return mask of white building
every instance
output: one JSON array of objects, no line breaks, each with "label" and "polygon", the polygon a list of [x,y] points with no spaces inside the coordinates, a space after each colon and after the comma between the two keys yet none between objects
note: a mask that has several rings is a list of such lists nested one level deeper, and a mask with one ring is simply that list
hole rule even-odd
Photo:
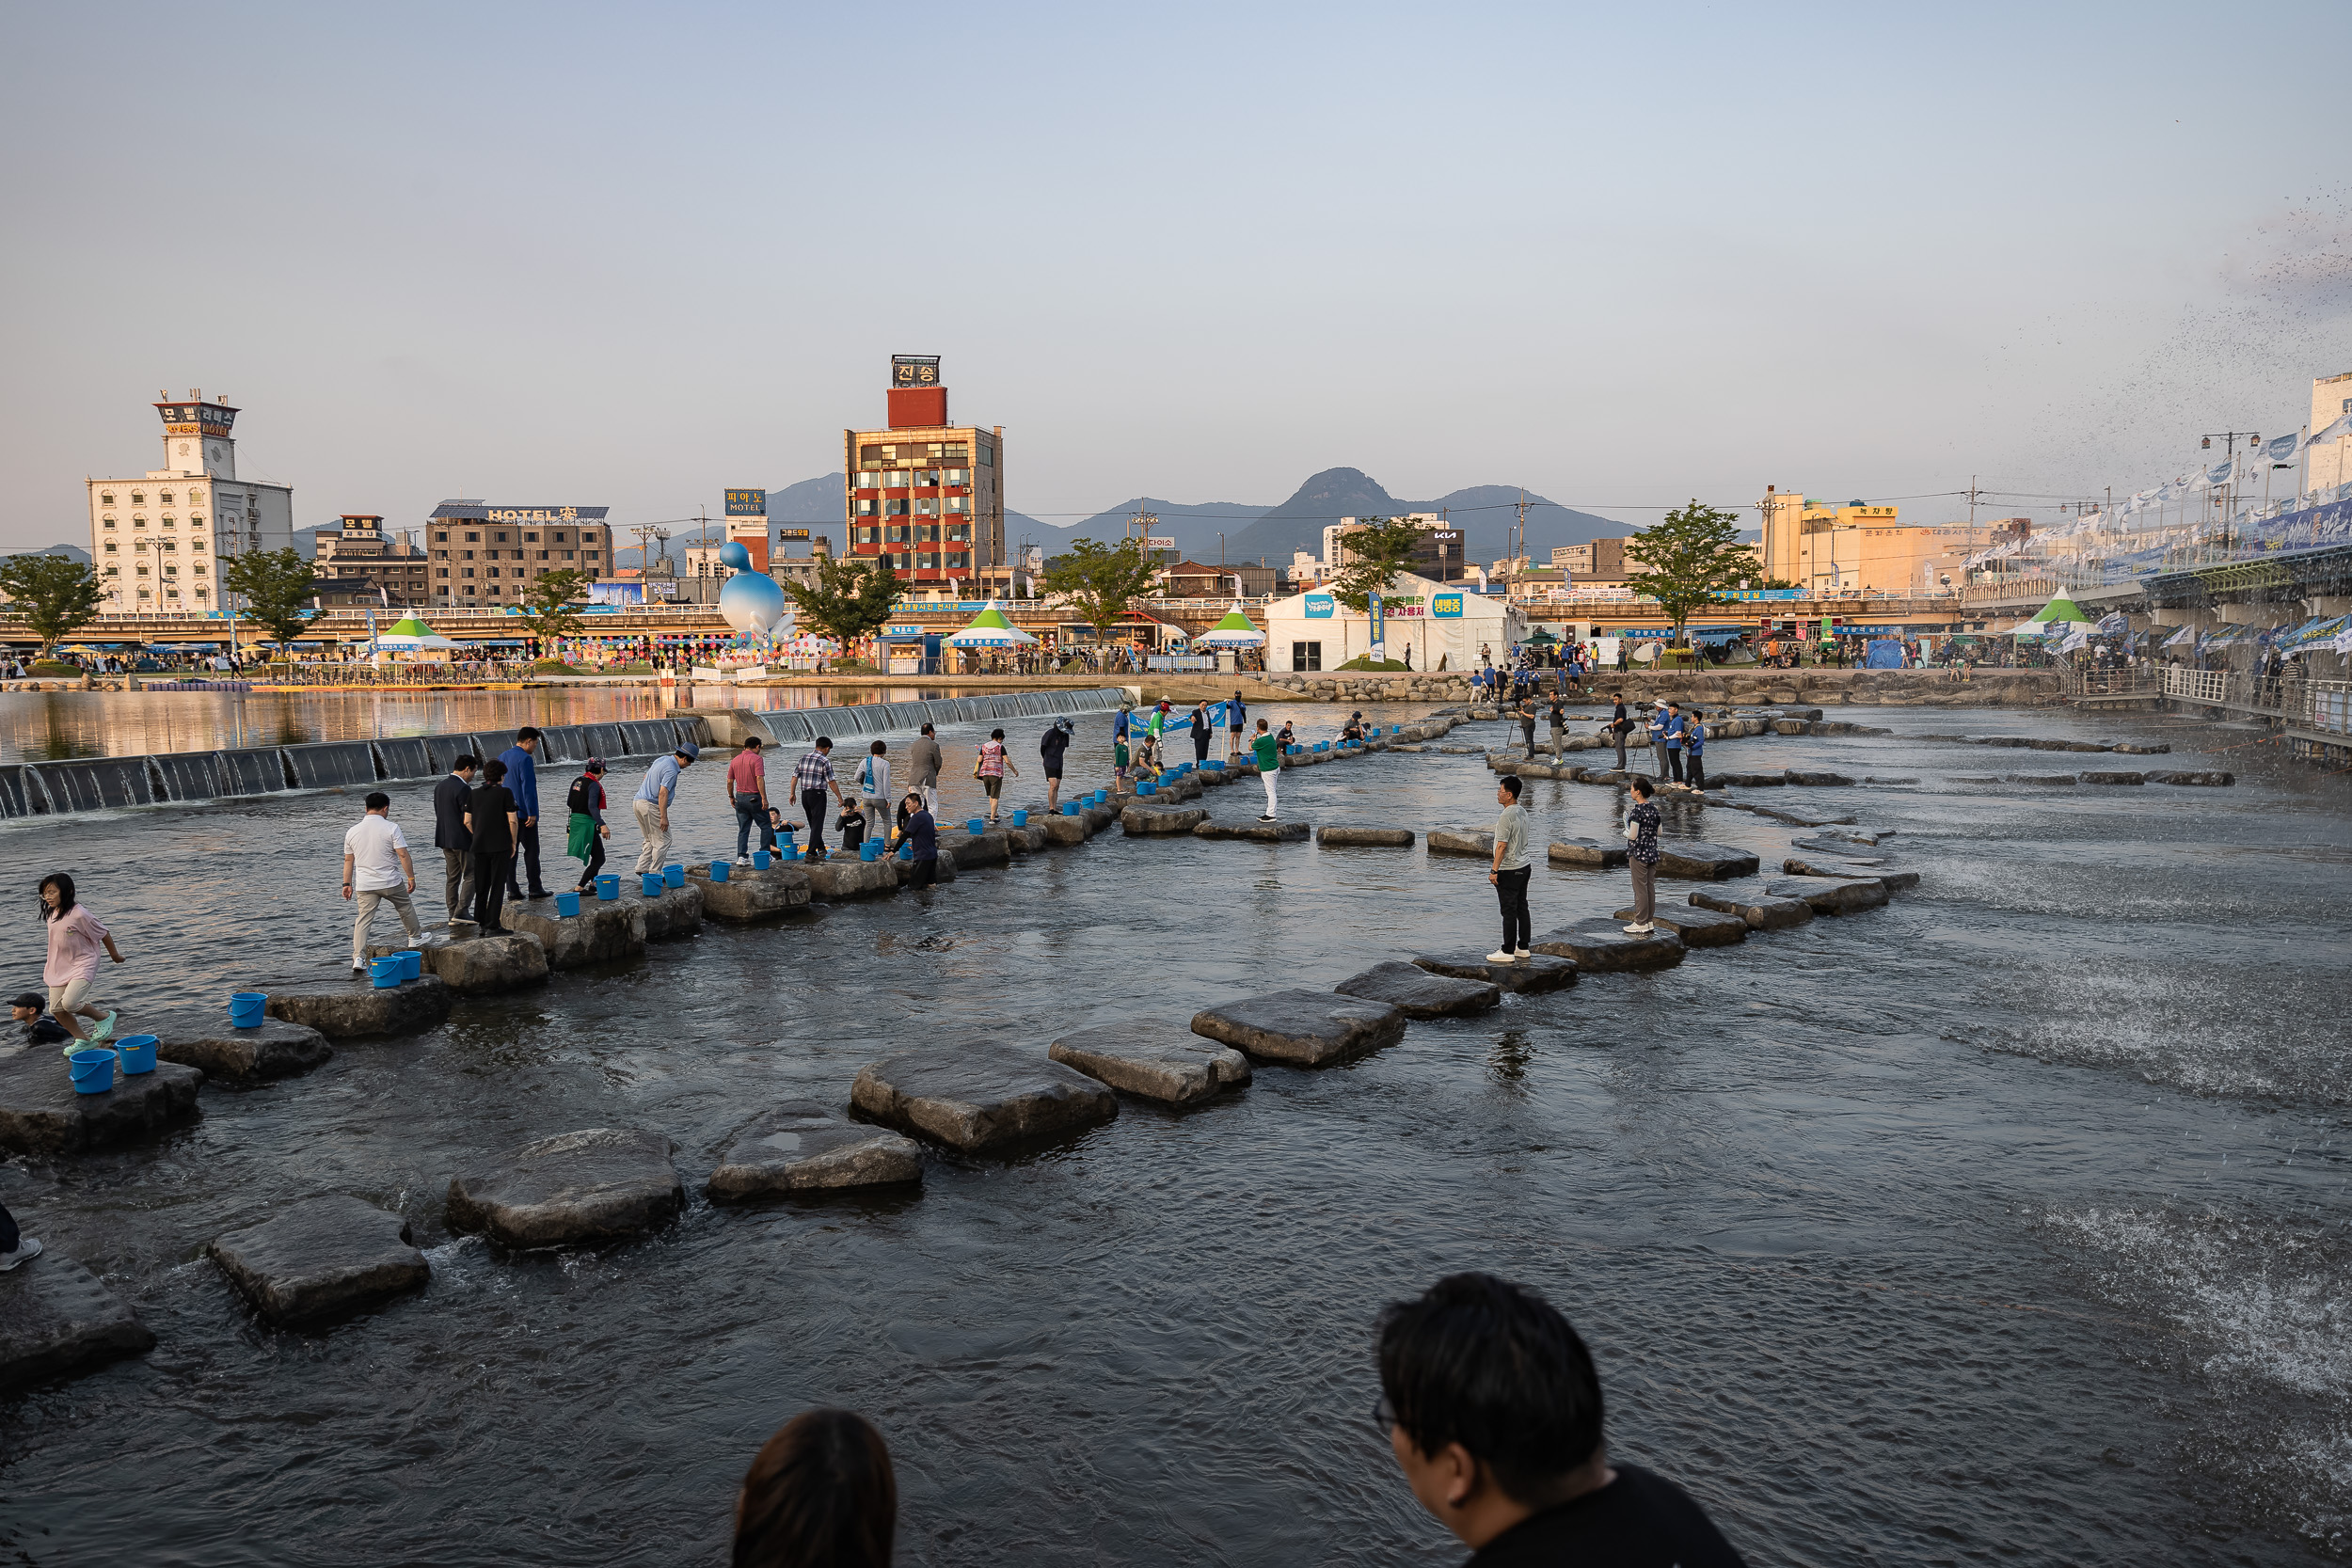
[{"label": "white building", "polygon": [[154,404],[164,423],[164,466],[138,478],[87,480],[92,562],[106,595],[103,614],[206,613],[220,607],[219,563],[241,553],[293,546],[291,487],[237,479],[232,428],[237,409],[191,390],[185,399],[164,398]]},{"label": "white building", "polygon": [[[2327,489],[2352,479],[2352,436],[2312,445],[2306,451],[2307,465],[2303,483],[2304,493]],[[2310,421],[2304,433],[2306,439],[2352,415],[2352,372],[2313,380]]]},{"label": "white building", "polygon": [[[1481,646],[1490,648],[1497,663],[1533,629],[1524,610],[1502,598],[1412,574],[1400,574],[1383,599],[1386,657],[1403,662],[1409,648],[1414,670],[1475,670]],[[1333,593],[1316,590],[1275,601],[1265,609],[1268,669],[1277,672],[1331,672],[1368,652],[1371,640],[1370,615],[1348,609]]]}]

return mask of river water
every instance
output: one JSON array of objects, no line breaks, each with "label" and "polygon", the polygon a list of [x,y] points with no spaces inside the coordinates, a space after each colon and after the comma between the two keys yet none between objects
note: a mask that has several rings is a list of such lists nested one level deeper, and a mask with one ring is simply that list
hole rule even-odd
[{"label": "river water", "polygon": [[[2281,1563],[2341,1559],[2352,1499],[2352,1274],[2344,1006],[2352,936],[2346,782],[2276,764],[2248,735],[2157,719],[1854,710],[1899,735],[1720,741],[1715,771],[1815,765],[1918,784],[1756,793],[1774,804],[1835,806],[1884,828],[1923,885],[1889,907],[1435,1024],[1349,1068],[1262,1070],[1248,1089],[1184,1117],[1128,1101],[1113,1125],[1011,1164],[933,1158],[918,1196],[690,1212],[658,1238],[604,1252],[509,1259],[445,1231],[448,1179],[527,1139],[599,1124],[660,1130],[693,1194],[734,1130],[779,1098],[844,1100],[859,1065],[899,1044],[946,1038],[1041,1050],[1057,1031],[1340,977],[1391,955],[1490,946],[1497,923],[1479,863],[1409,852],[1105,837],[936,890],[656,947],[645,962],[473,1003],[421,1038],[349,1045],[310,1078],[205,1098],[205,1120],[154,1147],[0,1170],[0,1199],[135,1302],[160,1341],[152,1354],[0,1406],[0,1545],[27,1563],[719,1563],[735,1484],[765,1435],[812,1402],[864,1411],[897,1458],[904,1563],[1454,1563],[1462,1551],[1413,1505],[1373,1423],[1368,1327],[1378,1307],[1454,1268],[1484,1267],[1538,1285],[1580,1324],[1602,1369],[1613,1449],[1682,1481],[1754,1563]],[[106,983],[131,1007],[221,1000],[238,964],[312,953],[328,974],[346,942],[336,856],[358,800],[329,792],[0,827],[0,881],[24,891],[5,957],[27,983],[40,968],[33,882],[61,863],[133,958]],[[316,1338],[260,1328],[200,1253],[206,1239],[329,1188],[403,1210],[435,1266],[427,1291]],[[1383,755],[1286,776],[1285,815],[1429,827],[1489,822],[1493,783],[1477,756]],[[2142,764],[2235,767],[2234,789],[1958,784],[1954,776]],[[2170,759],[2006,754],[1903,737],[1948,729],[2171,740]],[[1618,831],[1615,790],[1538,781],[1528,796],[1546,839]],[[1537,869],[1536,930],[1623,903],[1625,875]],[[1778,854],[1802,832],[1746,813],[1673,806],[1667,831]],[[691,772],[678,841],[697,855],[732,844],[721,782]],[[949,816],[972,809],[971,733],[947,733]],[[1107,718],[1082,718],[1073,779],[1106,768]],[[393,786],[396,818],[429,838],[428,784]],[[1219,817],[1261,809],[1248,782],[1207,798]],[[1014,722],[1015,758],[1033,758],[1035,721]],[[1311,736],[1336,710],[1287,707]]]}]

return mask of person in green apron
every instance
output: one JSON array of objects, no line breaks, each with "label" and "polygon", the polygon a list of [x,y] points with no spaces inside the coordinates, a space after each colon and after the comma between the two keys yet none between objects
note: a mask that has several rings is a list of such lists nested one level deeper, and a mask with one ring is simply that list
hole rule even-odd
[{"label": "person in green apron", "polygon": [[607,768],[601,759],[589,758],[581,776],[571,784],[567,797],[568,816],[567,855],[586,863],[575,891],[592,895],[596,889],[596,879],[605,860],[604,840],[611,832],[602,816],[606,800],[601,779]]}]

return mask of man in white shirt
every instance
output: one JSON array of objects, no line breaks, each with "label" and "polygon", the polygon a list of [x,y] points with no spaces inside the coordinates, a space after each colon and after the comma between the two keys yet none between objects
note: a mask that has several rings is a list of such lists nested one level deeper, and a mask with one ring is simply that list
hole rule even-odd
[{"label": "man in white shirt", "polygon": [[379,903],[389,902],[399,913],[409,941],[421,943],[423,934],[412,906],[415,874],[409,850],[400,828],[389,819],[389,796],[378,790],[365,797],[366,816],[345,834],[342,895],[356,902],[357,913],[353,929],[352,972],[365,973],[367,937]]}]

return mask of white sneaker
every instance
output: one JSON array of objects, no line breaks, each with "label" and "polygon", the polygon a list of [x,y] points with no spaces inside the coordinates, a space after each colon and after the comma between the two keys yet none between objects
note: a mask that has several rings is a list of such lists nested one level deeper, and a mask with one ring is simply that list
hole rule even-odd
[{"label": "white sneaker", "polygon": [[1524,961],[1531,959],[1534,956],[1530,948],[1521,947],[1515,950],[1515,957],[1518,961]]},{"label": "white sneaker", "polygon": [[1498,964],[1512,963],[1517,957],[1511,949],[1500,949],[1486,955],[1486,961]]},{"label": "white sneaker", "polygon": [[1622,928],[1625,934],[1643,935],[1654,934],[1654,925],[1647,923],[1638,923],[1626,926]]},{"label": "white sneaker", "polygon": [[11,1252],[0,1252],[0,1273],[11,1270],[21,1263],[40,1255],[44,1245],[36,1238],[21,1235],[17,1249]]},{"label": "white sneaker", "polygon": [[752,863],[750,855],[739,855],[736,859],[734,863],[739,866],[747,866]]}]

